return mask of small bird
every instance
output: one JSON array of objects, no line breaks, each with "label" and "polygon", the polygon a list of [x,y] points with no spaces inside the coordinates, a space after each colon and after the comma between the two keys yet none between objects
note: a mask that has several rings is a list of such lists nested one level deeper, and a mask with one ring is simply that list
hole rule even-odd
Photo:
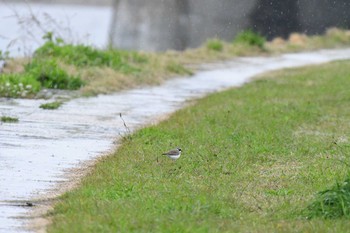
[{"label": "small bird", "polygon": [[181,148],[177,148],[175,149],[174,149],[162,154],[162,155],[166,155],[173,160],[177,160],[181,155],[181,150],[182,152]]}]

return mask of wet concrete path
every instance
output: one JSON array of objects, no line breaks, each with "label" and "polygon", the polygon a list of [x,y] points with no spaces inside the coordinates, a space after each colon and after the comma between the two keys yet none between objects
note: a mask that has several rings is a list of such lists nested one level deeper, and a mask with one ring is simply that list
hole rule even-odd
[{"label": "wet concrete path", "polygon": [[30,215],[32,210],[25,203],[44,194],[58,185],[69,181],[63,176],[66,169],[77,167],[84,162],[92,159],[113,148],[115,139],[126,130],[119,115],[121,113],[129,128],[133,130],[156,121],[162,115],[171,113],[184,106],[185,102],[192,99],[201,97],[207,94],[246,83],[254,76],[268,71],[290,67],[295,67],[313,64],[318,64],[330,61],[350,58],[350,49],[343,49],[339,50],[324,50],[320,51],[261,58],[239,58],[229,62],[205,66],[206,70],[188,78],[173,79],[160,86],[143,88],[126,91],[110,95],[102,95],[91,98],[79,98],[70,101],[57,110],[41,110],[38,105],[49,101],[42,100],[0,99],[0,116],[10,116],[19,118],[19,123],[1,123],[0,130],[0,232],[27,232],[22,227],[28,220],[20,217]]}]

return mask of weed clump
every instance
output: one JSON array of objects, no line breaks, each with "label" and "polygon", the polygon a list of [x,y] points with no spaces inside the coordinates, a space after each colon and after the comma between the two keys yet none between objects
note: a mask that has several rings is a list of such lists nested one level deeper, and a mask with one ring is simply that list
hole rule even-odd
[{"label": "weed clump", "polygon": [[129,52],[117,50],[99,50],[90,46],[83,45],[79,45],[65,44],[60,39],[55,42],[51,38],[42,46],[35,51],[35,58],[55,58],[67,64],[76,66],[77,67],[95,67],[93,66],[102,67],[108,67],[126,74],[131,73],[136,73],[141,70],[132,64],[134,63],[145,63],[148,61],[146,56],[141,55],[134,52]]},{"label": "weed clump", "polygon": [[233,42],[235,44],[245,44],[251,46],[255,46],[261,49],[263,49],[266,41],[266,39],[262,36],[255,32],[251,30],[245,30],[237,35]]},{"label": "weed clump", "polygon": [[206,44],[207,49],[210,50],[220,52],[223,50],[223,45],[222,41],[221,41],[217,39],[211,39],[213,40],[208,40]]},{"label": "weed clump", "polygon": [[0,74],[0,96],[7,97],[29,97],[35,95],[41,89],[41,85],[39,81],[37,80],[33,74],[29,73],[25,73],[21,74]]},{"label": "weed clump", "polygon": [[170,62],[166,67],[167,71],[169,71],[169,72],[181,75],[192,75],[193,73],[193,72],[182,65],[178,63],[174,62]]},{"label": "weed clump", "polygon": [[55,101],[53,102],[48,103],[44,104],[41,104],[39,107],[43,109],[50,110],[54,110],[59,108],[63,103],[62,101]]},{"label": "weed clump", "polygon": [[11,117],[7,116],[3,116],[0,118],[1,122],[6,123],[17,123],[19,121],[18,118]]},{"label": "weed clump", "polygon": [[[76,90],[82,87],[85,83],[79,77],[71,75],[60,66],[58,58],[42,55],[44,56],[34,56],[30,62],[24,66],[24,71],[20,73],[4,73],[0,74],[0,95],[6,97],[11,97],[15,98],[22,97],[32,97],[43,88],[57,89]],[[47,41],[42,47],[37,50],[39,54],[48,47],[53,47],[58,46],[64,41],[58,38],[53,41],[52,33],[47,33],[44,37]],[[0,53],[1,58],[2,53]]]},{"label": "weed clump", "polygon": [[4,97],[21,98],[32,97],[36,94],[43,88],[57,89],[76,90],[83,86],[84,82],[78,77],[69,75],[65,70],[60,67],[55,59],[34,59],[24,67],[24,72],[20,73],[4,73],[0,74],[0,95]]},{"label": "weed clump", "polygon": [[324,191],[318,192],[316,199],[313,203],[308,206],[307,211],[307,217],[310,218],[320,217],[324,218],[329,219],[344,217],[350,217],[350,176],[345,181],[341,183],[337,183],[331,188]]},{"label": "weed clump", "polygon": [[79,77],[71,76],[63,69],[60,67],[55,59],[50,59],[46,60],[42,59],[34,59],[33,61],[25,66],[25,71],[34,77],[43,87],[53,89],[59,89],[76,90],[80,88],[84,83]]},{"label": "weed clump", "polygon": [[346,44],[348,43],[350,38],[350,34],[349,31],[338,29],[340,28],[329,28],[326,32],[325,37],[337,44]]}]

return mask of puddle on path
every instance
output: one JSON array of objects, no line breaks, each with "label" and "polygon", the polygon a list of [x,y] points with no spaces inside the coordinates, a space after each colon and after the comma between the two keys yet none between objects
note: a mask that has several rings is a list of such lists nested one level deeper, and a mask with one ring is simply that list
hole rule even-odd
[{"label": "puddle on path", "polygon": [[0,113],[4,116],[19,117],[19,123],[1,123],[0,130],[0,232],[27,232],[23,227],[27,220],[23,218],[31,213],[32,209],[25,205],[28,200],[32,200],[50,191],[59,184],[65,185],[67,181],[63,173],[66,169],[78,167],[85,161],[95,158],[114,147],[113,143],[117,136],[126,132],[119,114],[122,113],[123,118],[131,130],[148,124],[154,121],[164,114],[168,114],[182,107],[188,100],[201,97],[209,93],[235,86],[239,86],[250,80],[255,75],[268,71],[283,68],[322,63],[334,60],[350,59],[350,48],[341,50],[325,50],[314,52],[295,54],[288,54],[276,57],[264,58],[240,58],[230,62],[206,66],[206,71],[199,72],[192,77],[175,79],[167,82],[160,86],[130,90],[111,95],[102,95],[91,98],[80,98],[72,100],[57,110],[43,110],[38,107],[47,100],[0,99]]}]

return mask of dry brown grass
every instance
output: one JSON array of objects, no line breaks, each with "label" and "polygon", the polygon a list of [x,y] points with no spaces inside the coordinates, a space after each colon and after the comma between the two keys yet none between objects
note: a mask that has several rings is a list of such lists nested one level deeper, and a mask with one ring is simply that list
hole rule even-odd
[{"label": "dry brown grass", "polygon": [[30,58],[17,58],[15,59],[11,59],[7,60],[1,72],[6,73],[20,73],[24,71],[24,65],[28,63],[30,60]]}]

